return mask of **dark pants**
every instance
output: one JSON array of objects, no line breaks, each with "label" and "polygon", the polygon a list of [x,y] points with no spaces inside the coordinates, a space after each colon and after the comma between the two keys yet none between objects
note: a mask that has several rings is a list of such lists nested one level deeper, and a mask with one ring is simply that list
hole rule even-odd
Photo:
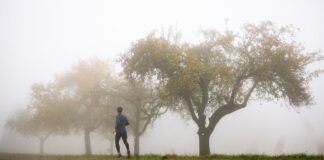
[{"label": "dark pants", "polygon": [[126,132],[124,133],[116,133],[115,138],[115,142],[116,148],[118,153],[120,153],[120,148],[119,141],[121,137],[122,139],[124,144],[125,144],[127,151],[128,153],[129,151],[129,145],[127,141],[127,134]]}]

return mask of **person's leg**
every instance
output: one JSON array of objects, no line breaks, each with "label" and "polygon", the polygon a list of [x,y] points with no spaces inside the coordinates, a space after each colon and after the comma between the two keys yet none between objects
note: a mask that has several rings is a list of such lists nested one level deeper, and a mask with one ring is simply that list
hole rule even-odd
[{"label": "person's leg", "polygon": [[116,149],[118,154],[120,154],[120,148],[119,141],[121,137],[122,136],[118,133],[116,133],[115,138],[115,143]]},{"label": "person's leg", "polygon": [[127,151],[128,157],[130,157],[130,154],[129,145],[127,141],[127,133],[123,133],[125,134],[122,134],[122,139],[124,144],[125,144]]},{"label": "person's leg", "polygon": [[124,143],[128,152],[129,152],[129,145],[127,141],[127,133],[123,133],[122,136],[123,143]]}]

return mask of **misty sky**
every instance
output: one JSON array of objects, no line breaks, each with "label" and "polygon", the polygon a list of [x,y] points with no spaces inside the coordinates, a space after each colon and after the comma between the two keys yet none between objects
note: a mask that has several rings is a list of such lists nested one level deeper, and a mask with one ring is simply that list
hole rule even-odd
[{"label": "misty sky", "polygon": [[[270,20],[279,25],[287,25],[292,24],[300,29],[295,38],[304,45],[307,51],[324,50],[324,1],[318,0],[249,0],[245,1],[239,0],[214,1],[204,0],[191,1],[185,0],[155,0],[101,0],[0,0],[0,146],[0,152],[16,151],[21,152],[38,152],[38,143],[33,139],[26,139],[14,136],[3,127],[6,119],[15,111],[20,108],[25,108],[29,101],[30,87],[31,83],[40,82],[45,83],[53,80],[55,75],[69,69],[71,65],[81,59],[97,57],[109,60],[117,70],[121,70],[116,61],[120,54],[125,53],[132,42],[145,36],[155,29],[159,30],[174,26],[181,31],[183,40],[196,41],[200,29],[211,29],[224,30],[225,26],[224,19],[228,19],[228,28],[238,31],[242,25],[248,22],[257,23],[264,20]],[[212,153],[291,153],[298,152],[315,153],[324,152],[324,95],[322,91],[324,86],[324,75],[311,82],[311,87],[316,103],[315,105],[296,110],[284,104],[280,103],[250,102],[248,107],[225,117],[215,129],[210,142]],[[144,153],[177,153],[196,154],[198,150],[198,139],[196,133],[196,126],[190,121],[184,121],[176,114],[168,113],[157,121],[144,135],[141,146]],[[44,150],[51,153],[83,153],[83,138],[76,136],[50,138]],[[107,152],[108,142],[100,140],[98,136],[92,134],[94,152],[103,153]],[[324,64],[318,64],[314,67],[320,67],[324,68]]]}]

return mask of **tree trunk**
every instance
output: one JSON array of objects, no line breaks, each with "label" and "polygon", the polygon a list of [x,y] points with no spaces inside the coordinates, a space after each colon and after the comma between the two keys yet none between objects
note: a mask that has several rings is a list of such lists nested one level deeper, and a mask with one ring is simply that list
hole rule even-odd
[{"label": "tree trunk", "polygon": [[87,155],[91,155],[91,144],[90,135],[90,131],[86,129],[84,134],[85,146],[85,154]]},{"label": "tree trunk", "polygon": [[40,154],[44,154],[44,144],[46,140],[47,139],[40,139],[40,143],[39,150]]},{"label": "tree trunk", "polygon": [[199,139],[199,155],[202,156],[209,155],[210,153],[210,148],[209,144],[210,134],[198,133]]},{"label": "tree trunk", "polygon": [[110,138],[109,143],[110,141],[110,146],[109,151],[111,155],[114,153],[114,143],[115,145],[114,140],[113,138]]},{"label": "tree trunk", "polygon": [[135,120],[134,128],[135,126],[134,131],[134,155],[139,155],[139,144],[140,146],[139,142],[140,144],[139,140],[140,134],[141,118],[141,113],[139,109],[141,107],[137,107],[136,109],[135,116],[136,122]]},{"label": "tree trunk", "polygon": [[140,146],[139,142],[140,144],[139,139],[140,139],[139,135],[134,135],[134,153],[135,155],[139,155],[139,144]]}]

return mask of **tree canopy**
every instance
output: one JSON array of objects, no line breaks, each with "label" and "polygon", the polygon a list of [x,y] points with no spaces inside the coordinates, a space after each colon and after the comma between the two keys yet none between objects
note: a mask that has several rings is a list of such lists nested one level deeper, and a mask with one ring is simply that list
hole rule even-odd
[{"label": "tree canopy", "polygon": [[31,97],[31,101],[28,107],[17,112],[9,119],[7,121],[6,125],[18,133],[24,135],[28,137],[35,137],[39,139],[40,143],[40,153],[42,154],[44,151],[44,143],[50,136],[55,135],[64,135],[69,133],[71,125],[70,120],[68,117],[69,113],[69,108],[71,104],[71,100],[67,97],[62,96],[60,95],[56,85],[54,83],[42,84],[36,83],[31,86],[32,92]]},{"label": "tree canopy", "polygon": [[73,100],[74,104],[71,105],[71,111],[69,116],[74,125],[74,129],[77,131],[83,131],[85,138],[85,150],[86,154],[91,154],[91,142],[90,133],[94,131],[106,123],[107,117],[111,117],[113,113],[112,107],[110,103],[112,98],[110,97],[109,92],[110,88],[114,82],[111,71],[107,62],[99,59],[93,59],[87,60],[80,61],[73,66],[71,70],[65,73],[58,76],[57,81],[59,88],[60,86],[61,94],[69,96]]},{"label": "tree canopy", "polygon": [[271,22],[263,22],[259,24],[245,24],[240,34],[232,31],[226,31],[222,33],[215,30],[208,30],[202,31],[202,41],[196,44],[192,43],[173,43],[163,37],[159,37],[152,34],[138,41],[132,45],[128,53],[123,56],[122,64],[127,75],[131,78],[139,78],[144,79],[149,76],[156,76],[158,81],[161,92],[160,96],[167,96],[174,100],[175,104],[181,103],[184,109],[191,117],[198,127],[198,132],[200,143],[200,155],[205,155],[210,153],[209,146],[209,138],[219,120],[224,116],[242,108],[246,107],[253,93],[256,98],[269,100],[282,98],[288,101],[291,105],[296,106],[308,105],[312,102],[312,98],[308,86],[310,78],[319,72],[309,72],[306,67],[311,64],[320,59],[317,52],[306,52],[303,46],[298,43],[294,40],[295,29],[291,26],[278,27]]}]

